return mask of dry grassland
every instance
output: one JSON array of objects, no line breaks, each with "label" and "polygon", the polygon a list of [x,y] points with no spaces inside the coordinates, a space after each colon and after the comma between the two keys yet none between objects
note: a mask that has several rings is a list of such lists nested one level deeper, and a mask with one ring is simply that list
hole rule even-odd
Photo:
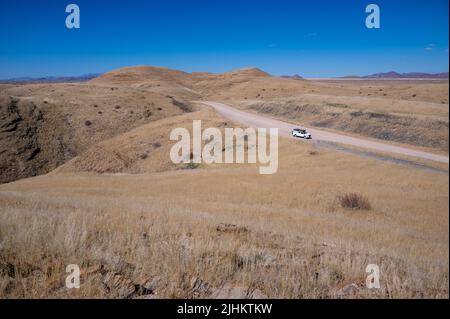
[{"label": "dry grassland", "polygon": [[[411,165],[398,165],[280,137],[278,173],[266,176],[259,174],[259,165],[175,165],[170,160],[170,131],[177,126],[192,129],[192,120],[202,120],[203,128],[216,127],[222,129],[235,126],[209,109],[195,109],[191,100],[219,100],[250,111],[269,113],[274,117],[394,142],[423,146],[436,152],[448,153],[448,82],[309,81],[274,78],[257,69],[246,69],[223,74],[187,73],[159,68],[137,67],[114,71],[85,84],[0,85],[0,139],[3,163],[1,181],[17,181],[0,185],[0,298],[258,298],[449,298],[449,196],[448,165],[421,162],[440,171],[421,170]],[[68,290],[64,283],[67,264],[78,264],[82,271],[81,289]],[[379,264],[381,289],[369,290],[365,285],[368,264]]]},{"label": "dry grassland", "polygon": [[448,119],[449,113],[448,104],[440,104],[429,102],[416,102],[404,100],[394,100],[383,98],[373,98],[345,97],[322,95],[313,95],[307,94],[301,96],[260,101],[254,100],[235,101],[233,105],[237,105],[246,110],[270,115],[280,119],[331,130],[338,132],[344,132],[390,142],[407,144],[439,152],[448,153]]},{"label": "dry grassland", "polygon": [[[104,274],[86,275],[81,290],[69,291],[63,287],[64,269],[68,263],[80,264],[84,270],[103,264],[106,270],[138,283],[142,278],[157,278],[152,297],[186,298],[207,297],[224,285],[246,287],[271,298],[359,298],[448,297],[448,175],[426,172],[320,149],[294,141],[282,139],[280,146],[280,169],[276,175],[260,176],[256,166],[222,167],[132,175],[125,174],[57,173],[0,186],[1,297],[131,297],[108,283]],[[371,210],[350,210],[340,207],[337,197],[348,192],[358,192],[370,200]],[[375,292],[365,289],[365,267],[373,262],[381,267],[381,289]],[[360,288],[349,293],[340,289],[354,283]],[[10,269],[9,276],[4,269]]]}]

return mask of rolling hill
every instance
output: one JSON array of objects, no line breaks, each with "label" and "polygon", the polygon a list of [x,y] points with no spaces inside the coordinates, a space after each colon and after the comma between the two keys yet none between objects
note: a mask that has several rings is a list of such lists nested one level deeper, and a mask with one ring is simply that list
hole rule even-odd
[{"label": "rolling hill", "polygon": [[[49,172],[86,152],[91,152],[83,158],[96,158],[99,151],[92,151],[102,143],[145,125],[195,111],[193,100],[205,100],[229,101],[236,106],[259,112],[269,113],[286,120],[300,121],[378,138],[389,139],[413,144],[418,140],[408,123],[420,123],[424,135],[431,138],[420,138],[422,145],[448,149],[448,139],[441,139],[443,128],[448,127],[448,120],[439,117],[448,114],[444,110],[448,100],[448,91],[445,84],[428,84],[360,85],[311,81],[295,78],[285,78],[275,77],[257,68],[245,68],[219,74],[202,72],[190,73],[158,67],[136,66],[111,71],[88,81],[76,83],[45,83],[20,85],[6,84],[0,85],[0,139],[4,150],[0,153],[1,165],[0,183],[10,182],[22,178],[44,174]],[[403,117],[412,113],[421,115],[417,120]],[[92,167],[91,163],[83,165],[78,158],[76,167]],[[380,108],[378,99],[382,99],[385,108]],[[144,156],[145,150],[139,148],[140,155]],[[384,114],[390,109],[396,114]],[[373,127],[370,131],[360,128]],[[120,168],[131,171],[134,169],[124,167]],[[151,171],[160,169],[146,167]],[[387,120],[391,123],[385,126]]]}]

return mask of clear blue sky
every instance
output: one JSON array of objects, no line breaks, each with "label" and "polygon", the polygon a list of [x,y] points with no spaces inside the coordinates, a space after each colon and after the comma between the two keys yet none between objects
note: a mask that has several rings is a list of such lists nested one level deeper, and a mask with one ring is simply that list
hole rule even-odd
[{"label": "clear blue sky", "polygon": [[[309,77],[360,75],[394,70],[401,72],[442,72],[448,70],[449,5],[447,0],[318,0],[314,1],[288,0],[137,0],[117,1],[75,0],[1,0],[0,5],[0,78],[75,75],[108,71],[120,67],[135,65],[156,65],[189,71],[201,71],[220,72],[247,66],[255,66],[276,75],[297,73]],[[79,4],[81,11],[81,30],[70,30],[65,27],[65,6],[70,3]],[[366,29],[365,24],[365,5],[375,3],[381,7],[381,29]]]}]

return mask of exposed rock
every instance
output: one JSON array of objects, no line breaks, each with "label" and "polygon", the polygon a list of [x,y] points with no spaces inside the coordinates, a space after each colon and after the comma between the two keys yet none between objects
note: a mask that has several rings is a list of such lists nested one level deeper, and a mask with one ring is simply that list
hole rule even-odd
[{"label": "exposed rock", "polygon": [[20,177],[31,175],[33,170],[38,169],[37,167],[33,167],[28,162],[36,158],[40,150],[37,134],[38,128],[38,122],[42,120],[42,114],[37,110],[35,104],[29,101],[7,96],[0,96],[0,144],[2,147],[0,153],[0,183],[10,182]]},{"label": "exposed rock", "polygon": [[[88,280],[92,279],[100,282],[105,290],[105,295],[110,297],[126,299],[135,298],[155,299],[158,298],[157,296],[147,297],[151,295],[156,295],[155,291],[159,284],[159,277],[146,277],[139,281],[134,281],[125,275],[117,272],[106,269],[104,265],[97,265],[84,269],[80,269],[81,285],[82,287]],[[52,282],[48,282],[47,285],[50,289],[53,295],[57,295],[61,298],[67,295],[68,291],[65,285],[65,275],[60,278]]]},{"label": "exposed rock", "polygon": [[132,298],[135,299],[148,299],[146,300],[153,299],[161,299],[161,297],[155,294],[150,294],[148,295],[142,295],[134,297]]},{"label": "exposed rock", "polygon": [[196,276],[190,278],[189,283],[187,294],[190,298],[200,298],[210,293],[212,288],[210,284],[204,281],[200,278]]},{"label": "exposed rock", "polygon": [[156,290],[159,284],[159,277],[148,277],[137,282],[133,281],[128,277],[123,275],[123,274],[112,271],[107,271],[102,265],[99,270],[90,271],[90,274],[99,273],[102,275],[102,282],[108,290],[118,297],[127,299],[151,295],[156,294]]},{"label": "exposed rock", "polygon": [[136,285],[129,279],[117,273],[111,272],[107,272],[103,277],[102,283],[106,286],[108,290],[116,294],[120,298],[130,298],[136,293],[137,289]]},{"label": "exposed rock", "polygon": [[[19,179],[47,173],[69,159],[75,154],[70,142],[71,136],[69,132],[70,128],[63,117],[53,105],[45,104],[45,107],[36,103],[42,103],[29,98],[19,97],[13,97],[5,95],[0,95],[0,145],[2,146],[0,150],[0,183],[6,183]],[[47,117],[45,108],[52,109],[52,115]]]},{"label": "exposed rock", "polygon": [[357,284],[353,283],[343,287],[336,292],[336,298],[340,299],[347,298],[351,298],[353,297],[360,292],[361,289],[359,288]]},{"label": "exposed rock", "polygon": [[267,299],[267,296],[260,291],[259,289],[255,289],[248,287],[229,284],[226,284],[222,287],[217,289],[211,294],[210,298],[215,299]]},{"label": "exposed rock", "polygon": [[149,293],[151,294],[155,294],[158,287],[159,287],[160,283],[160,278],[158,277],[151,277],[141,281],[140,286],[141,287],[140,290],[144,293],[145,291],[147,295]]}]

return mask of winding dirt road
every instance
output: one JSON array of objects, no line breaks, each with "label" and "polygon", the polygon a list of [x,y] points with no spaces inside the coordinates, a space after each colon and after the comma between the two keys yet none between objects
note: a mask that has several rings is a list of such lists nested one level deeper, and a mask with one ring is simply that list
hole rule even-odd
[{"label": "winding dirt road", "polygon": [[[314,141],[322,141],[352,146],[371,150],[398,154],[420,158],[442,163],[449,163],[449,157],[432,153],[392,145],[385,143],[372,141],[366,139],[353,137],[302,126],[302,128],[306,128],[312,135]],[[279,136],[292,137],[291,131],[296,125],[255,114],[242,111],[222,103],[207,101],[198,101],[215,109],[221,115],[233,121],[249,127],[262,128],[279,128]]]}]

